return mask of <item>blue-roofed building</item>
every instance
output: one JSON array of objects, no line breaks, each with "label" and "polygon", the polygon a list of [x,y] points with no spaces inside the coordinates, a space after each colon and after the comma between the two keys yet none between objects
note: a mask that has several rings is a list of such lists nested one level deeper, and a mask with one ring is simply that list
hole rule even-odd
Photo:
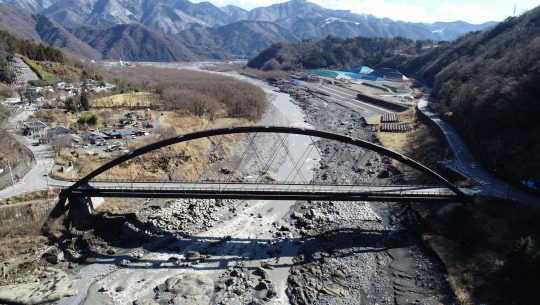
[{"label": "blue-roofed building", "polygon": [[400,72],[396,70],[387,68],[382,68],[374,71],[369,75],[373,77],[383,78],[387,80],[396,81],[402,81],[405,79],[404,75]]},{"label": "blue-roofed building", "polygon": [[362,74],[366,75],[372,73],[374,70],[369,67],[365,66],[359,66],[352,69],[341,69],[338,71],[353,73],[358,74]]}]

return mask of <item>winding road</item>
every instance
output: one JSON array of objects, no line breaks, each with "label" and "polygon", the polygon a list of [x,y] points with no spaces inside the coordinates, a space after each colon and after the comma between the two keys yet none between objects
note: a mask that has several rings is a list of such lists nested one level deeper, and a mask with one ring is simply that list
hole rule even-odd
[{"label": "winding road", "polygon": [[455,129],[448,123],[443,120],[431,110],[428,103],[429,95],[426,95],[418,104],[418,109],[440,128],[453,152],[454,159],[440,162],[442,165],[456,172],[479,185],[479,194],[498,197],[520,202],[535,207],[540,207],[540,198],[514,187],[494,176],[480,165],[475,159]]},{"label": "winding road", "polygon": [[[476,193],[482,195],[508,199],[532,206],[540,208],[540,198],[510,185],[496,177],[481,166],[475,159],[457,132],[451,125],[444,121],[429,108],[429,101],[430,95],[426,94],[419,102],[417,106],[419,110],[441,129],[455,157],[454,159],[440,162],[442,165],[456,172],[466,178],[472,181],[477,185],[476,189]],[[364,113],[367,111],[377,114],[394,113],[396,112],[384,108],[361,101],[356,98],[357,92],[353,90],[329,84],[316,84],[305,82],[301,82],[302,86],[316,92],[326,95],[324,98],[355,111]]]}]

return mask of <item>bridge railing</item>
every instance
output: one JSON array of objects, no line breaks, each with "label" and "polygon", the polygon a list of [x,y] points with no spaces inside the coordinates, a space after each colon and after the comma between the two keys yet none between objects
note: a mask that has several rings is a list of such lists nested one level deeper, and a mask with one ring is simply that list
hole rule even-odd
[{"label": "bridge railing", "polygon": [[92,179],[89,184],[96,183],[119,183],[150,184],[162,184],[166,183],[171,184],[198,184],[205,185],[212,184],[235,185],[271,185],[275,186],[286,185],[293,185],[297,186],[304,185],[308,186],[316,185],[344,187],[364,186],[368,187],[369,186],[378,187],[382,186],[397,187],[409,187],[414,186],[427,188],[430,187],[440,187],[440,184],[434,183],[430,184],[426,183],[420,184],[408,184],[401,182],[392,182],[390,185],[388,182],[376,181],[361,183],[343,183],[337,184],[330,181],[311,181],[307,183],[298,181],[292,181],[288,182],[282,181],[263,181],[265,182],[245,180],[241,181],[236,180],[232,181],[222,180],[202,180],[198,181],[180,180],[169,180],[165,181],[147,180],[142,180],[136,181],[129,179]]},{"label": "bridge railing", "polygon": [[[122,187],[116,186],[106,186],[95,188],[82,188],[71,190],[77,193],[82,193],[107,192],[112,191],[118,193],[124,192],[127,193],[131,192],[150,193],[188,193],[192,192],[205,193],[213,193],[218,194],[226,192],[236,192],[249,194],[264,193],[281,193],[330,194],[408,194],[418,196],[443,196],[454,195],[451,191],[443,188],[431,189],[427,191],[425,187],[415,186],[409,186],[405,188],[390,187],[384,188],[378,187],[361,189],[348,187],[326,188],[322,186],[317,187],[316,185],[310,188],[301,189],[281,188],[278,189],[265,187],[249,188],[227,185],[221,188],[208,188],[201,185],[191,185],[183,188],[162,186],[126,186]],[[69,190],[67,187],[63,190]]]}]

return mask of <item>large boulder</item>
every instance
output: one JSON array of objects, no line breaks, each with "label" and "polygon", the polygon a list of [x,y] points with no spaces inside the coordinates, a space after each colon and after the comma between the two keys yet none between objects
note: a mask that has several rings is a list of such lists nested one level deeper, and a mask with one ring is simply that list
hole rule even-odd
[{"label": "large boulder", "polygon": [[174,302],[185,305],[209,304],[214,288],[214,281],[207,276],[190,273],[179,277],[172,277],[166,280],[164,285],[165,291],[169,292],[174,295]]}]

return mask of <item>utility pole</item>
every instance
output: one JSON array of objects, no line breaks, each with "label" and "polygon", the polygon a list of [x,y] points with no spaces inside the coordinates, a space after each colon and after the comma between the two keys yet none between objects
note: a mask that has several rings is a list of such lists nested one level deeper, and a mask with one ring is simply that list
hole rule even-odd
[{"label": "utility pole", "polygon": [[516,12],[517,4],[515,4],[514,7],[513,16],[515,17],[516,16]]}]

